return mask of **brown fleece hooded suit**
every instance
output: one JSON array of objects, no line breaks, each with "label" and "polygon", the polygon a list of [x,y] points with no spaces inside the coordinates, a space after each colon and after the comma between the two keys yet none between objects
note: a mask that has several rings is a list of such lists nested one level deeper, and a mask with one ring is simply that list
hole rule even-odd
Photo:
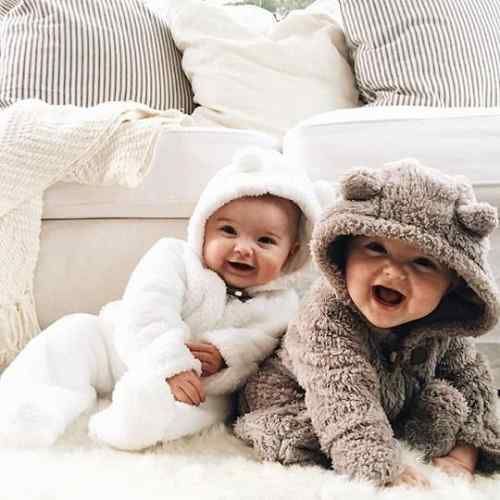
[{"label": "brown fleece hooded suit", "polygon": [[[280,348],[247,383],[240,396],[240,416],[235,426],[236,434],[257,449],[263,459],[289,463],[326,463],[341,473],[383,484],[393,481],[403,469],[397,437],[425,452],[427,458],[447,455],[457,444],[471,445],[479,449],[478,472],[489,473],[500,470],[500,431],[496,415],[496,396],[489,371],[482,356],[476,352],[471,338],[484,334],[497,322],[500,309],[498,293],[487,263],[488,235],[497,225],[496,209],[485,203],[477,203],[471,185],[463,178],[450,177],[420,165],[415,160],[405,160],[377,170],[357,169],[341,181],[341,196],[324,215],[313,234],[312,253],[322,274],[303,302],[298,318],[291,323]],[[426,317],[393,329],[393,342],[387,342],[360,313],[348,295],[343,271],[346,241],[355,234],[402,240],[453,269],[462,280],[445,295],[436,309]]]}]

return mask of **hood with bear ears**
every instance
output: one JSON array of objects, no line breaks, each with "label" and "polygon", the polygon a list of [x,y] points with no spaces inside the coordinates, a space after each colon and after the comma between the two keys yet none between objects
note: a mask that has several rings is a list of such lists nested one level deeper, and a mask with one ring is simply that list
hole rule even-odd
[{"label": "hood with bear ears", "polygon": [[313,227],[319,217],[321,209],[318,197],[319,192],[326,189],[323,184],[313,184],[304,171],[288,166],[280,153],[273,150],[253,147],[240,150],[236,153],[230,165],[223,168],[211,179],[202,193],[189,222],[187,242],[202,259],[206,222],[212,214],[228,202],[244,197],[270,194],[290,200],[298,206],[301,212],[298,235],[300,248],[287,262],[280,277],[266,284],[249,288],[249,293],[267,290],[280,289],[295,285],[311,262],[309,248]]},{"label": "hood with bear ears", "polygon": [[419,330],[420,334],[446,336],[478,336],[487,332],[497,323],[500,311],[499,294],[487,261],[489,246],[488,236],[498,225],[497,209],[490,205],[477,201],[470,183],[462,176],[451,177],[431,168],[424,167],[415,160],[409,159],[385,165],[381,170],[361,168],[352,170],[341,180],[339,197],[324,214],[315,229],[311,245],[313,257],[321,272],[327,279],[341,301],[355,309],[347,291],[344,275],[345,244],[349,236],[359,235],[402,240],[454,270],[461,279],[459,284],[444,297],[437,309],[425,318],[411,324],[412,337]]}]

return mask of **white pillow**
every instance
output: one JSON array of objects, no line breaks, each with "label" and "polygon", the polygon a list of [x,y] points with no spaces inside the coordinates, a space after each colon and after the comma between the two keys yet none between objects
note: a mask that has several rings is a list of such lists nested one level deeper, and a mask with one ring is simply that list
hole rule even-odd
[{"label": "white pillow", "polygon": [[306,7],[306,11],[311,12],[327,13],[331,17],[343,28],[344,24],[340,7],[339,0],[317,0],[313,2],[313,3]]},{"label": "white pillow", "polygon": [[264,9],[253,5],[233,5],[229,4],[224,7],[224,12],[230,16],[236,24],[242,24],[246,26],[256,33],[266,35],[272,27],[276,21],[273,15],[270,11]]},{"label": "white pillow", "polygon": [[281,22],[272,24],[267,32],[259,32],[227,12],[227,8],[208,4],[200,0],[169,0],[169,22],[174,41],[183,54],[182,66],[193,87],[194,99],[199,106],[192,115],[197,125],[216,125],[234,128],[251,128],[272,134],[280,141],[287,130],[304,119],[318,113],[358,105],[358,96],[350,66],[341,54],[344,42],[340,28],[328,15],[300,10],[293,12]]}]

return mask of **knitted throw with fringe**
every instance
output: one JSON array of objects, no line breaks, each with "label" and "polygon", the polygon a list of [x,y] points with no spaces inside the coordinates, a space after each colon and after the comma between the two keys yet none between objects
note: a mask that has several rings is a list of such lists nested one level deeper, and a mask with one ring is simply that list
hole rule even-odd
[{"label": "knitted throw with fringe", "polygon": [[128,187],[136,187],[150,170],[156,140],[162,128],[189,125],[189,117],[175,110],[161,112],[130,102],[107,103],[91,108],[79,108],[71,106],[51,106],[39,100],[25,100],[15,104],[0,113],[0,369],[6,367],[23,347],[39,330],[33,294],[34,273],[38,257],[43,193],[50,186],[59,181],[101,185],[117,184]]}]

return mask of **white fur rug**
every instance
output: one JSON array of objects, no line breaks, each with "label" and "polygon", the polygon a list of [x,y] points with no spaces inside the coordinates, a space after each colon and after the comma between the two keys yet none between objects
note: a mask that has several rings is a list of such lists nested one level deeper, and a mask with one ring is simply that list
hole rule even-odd
[{"label": "white fur rug", "polygon": [[[90,441],[86,433],[87,417],[81,417],[54,448],[38,450],[0,448],[0,499],[7,500],[85,500],[93,499],[118,500],[214,499],[219,500],[362,500],[366,499],[405,500],[449,499],[458,500],[498,500],[500,496],[500,474],[494,479],[479,477],[471,484],[459,479],[450,479],[430,466],[418,464],[432,481],[432,488],[427,491],[399,487],[379,491],[367,484],[357,483],[318,467],[285,467],[278,464],[259,463],[251,450],[234,437],[222,425],[204,433],[140,453],[121,452],[98,446]],[[406,452],[408,461],[416,462],[418,458],[414,453]]]}]

